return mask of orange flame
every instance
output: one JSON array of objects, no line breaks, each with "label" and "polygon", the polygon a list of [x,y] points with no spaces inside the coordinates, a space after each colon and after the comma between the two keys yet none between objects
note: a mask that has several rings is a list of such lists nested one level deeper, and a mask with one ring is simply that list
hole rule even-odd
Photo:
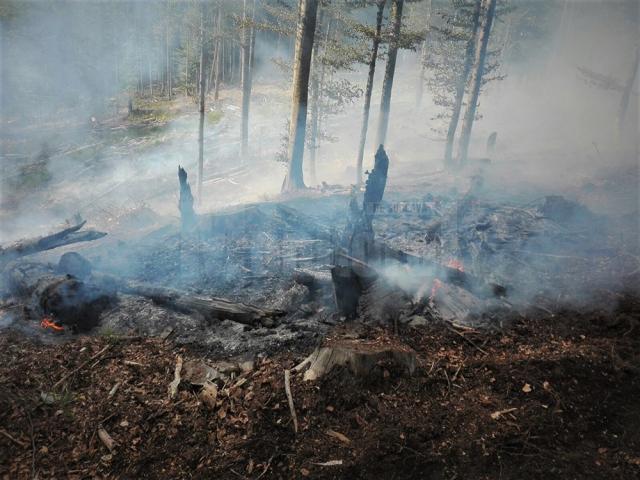
[{"label": "orange flame", "polygon": [[447,263],[447,267],[456,269],[462,272],[464,272],[464,267],[463,263],[459,260],[455,258],[453,258]]},{"label": "orange flame", "polygon": [[58,325],[49,317],[44,317],[41,322],[40,326],[43,328],[49,328],[55,331],[59,332],[64,331],[64,327]]}]

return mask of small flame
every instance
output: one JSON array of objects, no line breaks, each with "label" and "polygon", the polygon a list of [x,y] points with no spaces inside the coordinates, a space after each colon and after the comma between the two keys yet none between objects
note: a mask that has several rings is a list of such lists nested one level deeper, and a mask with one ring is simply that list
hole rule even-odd
[{"label": "small flame", "polygon": [[56,324],[50,317],[44,317],[41,322],[40,326],[43,328],[49,328],[55,331],[59,332],[64,331],[64,327],[61,326]]},{"label": "small flame", "polygon": [[459,260],[455,258],[453,258],[447,263],[447,267],[456,269],[460,271],[460,272],[464,272],[464,267],[463,263]]},{"label": "small flame", "polygon": [[430,301],[433,302],[438,291],[443,287],[443,283],[438,279],[434,279],[432,285],[431,293],[430,297]]}]

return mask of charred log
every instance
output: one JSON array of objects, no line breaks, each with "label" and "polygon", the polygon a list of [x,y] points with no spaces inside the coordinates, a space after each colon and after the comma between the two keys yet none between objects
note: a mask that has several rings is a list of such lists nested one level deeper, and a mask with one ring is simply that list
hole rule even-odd
[{"label": "charred log", "polygon": [[8,265],[4,273],[5,286],[10,294],[27,298],[27,307],[35,317],[52,317],[55,322],[70,328],[74,331],[80,332],[87,331],[96,326],[99,322],[101,312],[112,304],[115,299],[115,295],[93,282],[80,280],[70,275],[58,273],[52,266],[39,263],[20,261]]},{"label": "charred log", "polygon": [[33,254],[80,242],[91,241],[104,237],[106,233],[92,230],[78,231],[86,224],[86,220],[53,234],[36,238],[22,240],[17,242],[13,245],[6,247],[0,247],[0,268],[12,261],[24,256]]},{"label": "charred log", "polygon": [[163,287],[153,286],[142,283],[131,281],[108,275],[99,274],[94,276],[95,280],[107,290],[113,289],[122,293],[145,297],[162,306],[187,314],[196,313],[201,314],[207,321],[227,319],[253,326],[259,325],[268,326],[273,326],[277,318],[283,315],[283,311],[263,309],[252,305],[237,302],[233,302],[223,298],[213,297],[199,297],[181,291]]}]

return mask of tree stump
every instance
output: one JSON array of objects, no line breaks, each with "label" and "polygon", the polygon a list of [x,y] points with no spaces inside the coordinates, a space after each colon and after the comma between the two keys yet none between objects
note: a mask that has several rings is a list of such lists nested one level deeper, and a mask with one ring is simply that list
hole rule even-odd
[{"label": "tree stump", "polygon": [[299,372],[309,365],[303,376],[305,381],[311,381],[319,379],[328,373],[335,367],[342,366],[347,368],[354,375],[358,377],[371,377],[381,370],[380,365],[390,363],[398,367],[406,373],[412,375],[416,368],[416,352],[403,345],[381,343],[373,341],[360,341],[343,339],[317,349],[294,369]]}]

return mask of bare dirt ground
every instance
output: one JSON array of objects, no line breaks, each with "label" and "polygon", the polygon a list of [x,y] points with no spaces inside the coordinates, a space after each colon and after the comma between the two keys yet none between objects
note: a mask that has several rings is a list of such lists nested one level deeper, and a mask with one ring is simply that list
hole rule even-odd
[{"label": "bare dirt ground", "polygon": [[[568,311],[555,316],[518,316],[502,331],[458,329],[448,324],[432,324],[421,329],[405,328],[397,336],[383,330],[352,326],[337,327],[330,336],[400,342],[416,350],[419,366],[413,377],[404,376],[391,365],[380,365],[380,376],[356,380],[347,370],[335,370],[317,382],[303,382],[301,374],[292,374],[292,392],[300,429],[295,435],[283,383],[284,368],[291,368],[309,352],[284,352],[256,359],[254,368],[221,385],[214,406],[206,406],[193,387],[182,385],[173,400],[168,399],[168,386],[173,378],[177,354],[186,360],[202,358],[197,352],[159,339],[102,337],[79,337],[76,341],[58,345],[42,345],[12,333],[0,336],[0,476],[5,479],[38,478],[355,478],[435,479],[634,478],[640,473],[640,335],[638,300],[625,299],[615,312],[580,314]],[[100,439],[102,428],[115,442],[111,452]]]}]

